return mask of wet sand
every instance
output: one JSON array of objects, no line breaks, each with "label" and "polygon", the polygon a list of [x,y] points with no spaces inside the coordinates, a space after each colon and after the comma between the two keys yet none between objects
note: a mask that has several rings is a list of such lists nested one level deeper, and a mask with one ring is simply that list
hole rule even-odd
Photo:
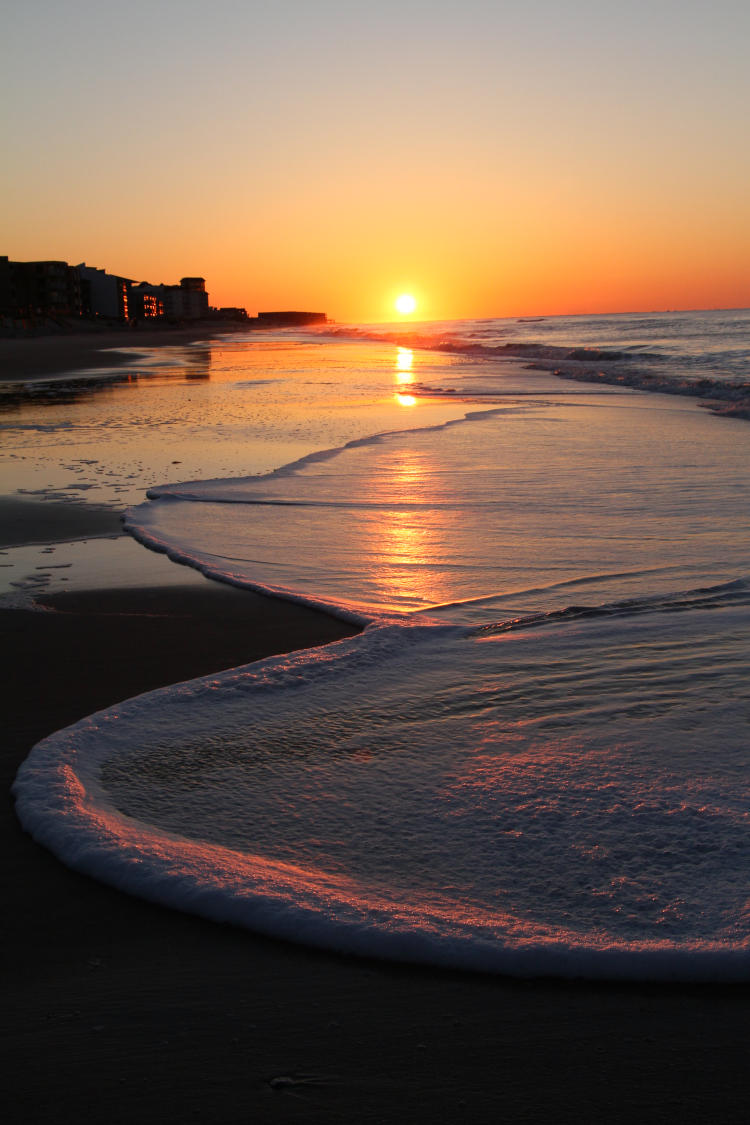
[{"label": "wet sand", "polygon": [[317,612],[206,582],[204,587],[99,591],[46,597],[50,612],[2,609],[2,781],[6,798],[3,817],[5,1119],[12,1122],[182,1122],[200,1120],[212,1122],[744,1122],[747,1114],[747,1062],[750,986],[652,986],[516,981],[345,958],[271,940],[147,904],[70,871],[23,833],[13,814],[9,791],[16,769],[36,740],[70,722],[143,690],[352,632],[350,628]]},{"label": "wet sand", "polygon": [[233,323],[225,327],[212,325],[188,328],[127,329],[29,337],[0,338],[0,380],[7,381],[47,377],[99,368],[110,368],[120,366],[133,359],[128,353],[116,349],[148,349],[167,346],[178,346],[244,330],[241,324]]},{"label": "wet sand", "polygon": [[99,508],[74,502],[30,500],[20,496],[0,496],[0,549],[27,544],[60,542],[89,536],[122,534],[121,512],[109,508]]}]

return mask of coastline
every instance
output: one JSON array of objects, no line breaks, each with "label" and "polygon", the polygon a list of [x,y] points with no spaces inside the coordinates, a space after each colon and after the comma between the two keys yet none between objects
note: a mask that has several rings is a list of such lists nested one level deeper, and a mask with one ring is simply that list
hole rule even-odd
[{"label": "coastline", "polygon": [[[746,1048],[750,986],[521,981],[349,958],[276,941],[155,906],[76,874],[25,834],[14,816],[9,790],[19,764],[38,739],[107,705],[158,686],[357,631],[316,611],[206,581],[177,588],[111,589],[38,597],[51,611],[0,609],[4,633],[2,669],[5,893],[3,1049],[7,1060],[6,1115],[11,1122],[80,1120],[82,1104],[93,1122],[295,1122],[581,1122],[745,1122]],[[57,536],[102,534],[111,515],[62,503],[32,502],[13,541],[49,542]],[[72,516],[90,523],[63,525]]]},{"label": "coastline", "polygon": [[[604,985],[509,980],[351,959],[285,944],[147,904],[70,871],[23,833],[8,807],[6,830],[6,945],[5,1042],[9,1120],[73,1121],[85,1096],[91,1120],[182,1122],[197,1116],[213,1121],[434,1121],[450,1115],[472,1121],[626,1121],[743,1120],[746,1038],[750,991],[747,987]],[[245,656],[269,654],[279,642],[321,641],[341,624],[284,603],[208,585],[206,591],[127,591],[49,597],[54,613],[4,610],[3,711],[7,720],[3,769],[6,794],[19,761],[38,738],[117,699]]]},{"label": "coastline", "polygon": [[184,345],[242,331],[242,325],[238,323],[224,326],[204,323],[196,326],[180,328],[131,329],[127,328],[66,334],[19,337],[0,337],[0,382],[10,382],[71,374],[99,368],[114,368],[133,361],[128,350],[142,348],[144,352],[152,348]]},{"label": "coastline", "polygon": [[10,547],[61,542],[87,537],[118,536],[123,534],[121,512],[113,508],[96,507],[69,500],[42,501],[16,495],[0,495],[0,551]]},{"label": "coastline", "polygon": [[[68,870],[20,829],[8,797],[3,818],[6,898],[4,1040],[8,1121],[78,1121],[83,1099],[93,1122],[259,1121],[370,1122],[460,1120],[657,1122],[695,1120],[744,1121],[745,1053],[750,986],[626,985],[514,980],[349,958],[276,941],[148,904]],[[201,588],[113,590],[40,596],[49,612],[3,609],[3,783],[7,794],[19,763],[42,736],[123,698],[167,683],[357,631],[313,610],[208,582]]]}]

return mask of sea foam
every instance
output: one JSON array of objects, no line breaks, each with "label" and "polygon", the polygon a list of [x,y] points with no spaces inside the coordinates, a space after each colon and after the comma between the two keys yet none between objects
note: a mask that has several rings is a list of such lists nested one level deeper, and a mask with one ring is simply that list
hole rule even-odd
[{"label": "sea foam", "polygon": [[657,979],[750,979],[750,816],[746,753],[748,597],[735,587],[605,616],[544,621],[506,630],[395,623],[373,626],[359,637],[141,696],[54,735],[33,749],[14,786],[23,826],[69,865],[137,895],[257,931],[349,952],[514,974]]}]

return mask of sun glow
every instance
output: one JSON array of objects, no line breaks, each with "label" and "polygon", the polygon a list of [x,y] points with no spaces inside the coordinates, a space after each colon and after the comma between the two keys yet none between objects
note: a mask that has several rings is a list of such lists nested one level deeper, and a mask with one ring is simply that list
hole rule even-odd
[{"label": "sun glow", "polygon": [[411,294],[402,294],[396,298],[395,307],[398,313],[402,315],[409,315],[415,311],[417,307],[417,301]]}]

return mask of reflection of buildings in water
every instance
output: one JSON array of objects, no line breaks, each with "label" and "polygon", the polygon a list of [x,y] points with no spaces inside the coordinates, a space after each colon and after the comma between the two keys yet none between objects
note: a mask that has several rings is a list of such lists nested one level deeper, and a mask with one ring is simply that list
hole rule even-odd
[{"label": "reflection of buildings in water", "polygon": [[102,392],[120,386],[133,386],[155,379],[164,380],[209,381],[211,374],[212,349],[208,346],[183,348],[180,362],[168,367],[155,364],[153,368],[131,368],[126,366],[119,370],[89,378],[78,376],[52,380],[36,379],[25,382],[0,384],[0,414],[9,413],[31,404],[42,406],[54,406],[90,401]]},{"label": "reflection of buildings in water", "polygon": [[210,347],[202,347],[198,348],[190,348],[187,353],[187,360],[182,371],[185,378],[193,380],[206,380],[210,379],[210,372],[212,352]]},{"label": "reflection of buildings in water", "polygon": [[139,375],[131,373],[124,375],[119,373],[108,376],[86,379],[77,378],[51,381],[36,379],[25,384],[18,383],[14,384],[0,385],[0,414],[18,410],[30,405],[47,406],[56,406],[87,401],[93,399],[99,392],[110,389],[115,385],[125,383],[136,383]]}]

